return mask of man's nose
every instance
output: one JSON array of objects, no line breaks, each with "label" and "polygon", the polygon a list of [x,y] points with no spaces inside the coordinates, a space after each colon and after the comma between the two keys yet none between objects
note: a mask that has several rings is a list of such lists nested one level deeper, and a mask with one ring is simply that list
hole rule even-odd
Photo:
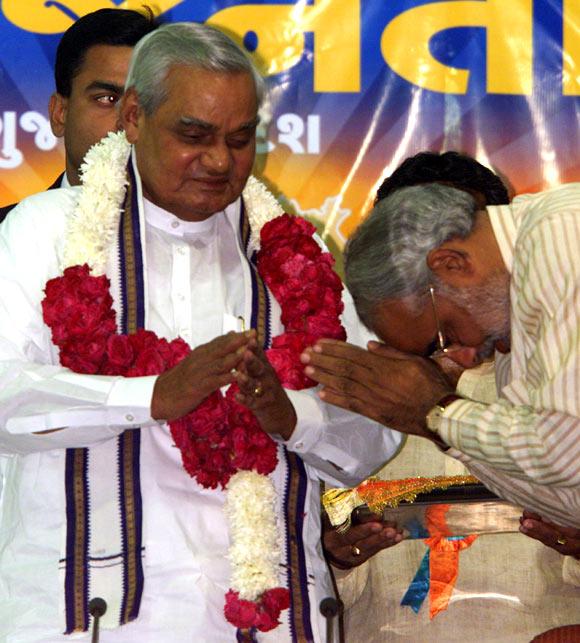
[{"label": "man's nose", "polygon": [[478,352],[477,348],[457,345],[452,345],[447,348],[444,356],[466,369],[472,368],[479,365],[483,360],[478,356]]},{"label": "man's nose", "polygon": [[216,143],[206,150],[202,156],[202,162],[205,169],[212,173],[219,174],[226,174],[229,170],[231,160],[230,151],[225,143]]}]

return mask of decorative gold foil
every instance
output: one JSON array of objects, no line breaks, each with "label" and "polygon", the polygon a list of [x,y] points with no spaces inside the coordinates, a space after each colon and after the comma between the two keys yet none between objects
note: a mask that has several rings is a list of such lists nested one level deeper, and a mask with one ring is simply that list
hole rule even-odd
[{"label": "decorative gold foil", "polygon": [[418,494],[430,492],[437,489],[444,490],[454,485],[474,484],[479,482],[474,476],[438,476],[430,478],[419,477],[394,480],[380,480],[374,477],[366,480],[353,489],[337,488],[330,489],[323,494],[322,503],[332,525],[343,531],[349,528],[351,523],[350,515],[355,508],[366,504],[372,512],[380,516],[386,507],[396,507],[403,501],[410,503],[414,502]]}]

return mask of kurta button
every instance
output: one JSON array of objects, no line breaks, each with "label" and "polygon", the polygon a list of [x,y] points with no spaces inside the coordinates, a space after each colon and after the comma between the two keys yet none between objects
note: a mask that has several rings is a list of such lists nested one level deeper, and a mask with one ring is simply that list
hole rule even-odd
[{"label": "kurta button", "polygon": [[135,420],[134,416],[130,414],[128,414],[125,416],[127,421],[132,422]]},{"label": "kurta button", "polygon": [[299,449],[303,448],[304,444],[302,441],[300,441],[295,444],[295,446],[298,450]]},{"label": "kurta button", "polygon": [[179,227],[179,222],[174,220],[175,221],[172,221],[171,225],[174,229],[175,228]]}]

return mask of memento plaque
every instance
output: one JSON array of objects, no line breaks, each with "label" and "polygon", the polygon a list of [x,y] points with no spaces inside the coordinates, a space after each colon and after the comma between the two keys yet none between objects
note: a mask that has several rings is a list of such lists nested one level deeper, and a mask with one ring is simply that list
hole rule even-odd
[{"label": "memento plaque", "polygon": [[[453,485],[445,490],[437,489],[427,493],[420,493],[413,502],[402,501],[397,507],[386,507],[382,513],[383,520],[395,523],[408,532],[410,538],[425,538],[435,536],[464,536],[472,534],[481,534],[515,532],[519,530],[522,509],[498,497],[481,484]],[[355,509],[352,514],[353,523],[358,523],[376,519],[377,515],[370,511],[369,507],[364,505]]]}]

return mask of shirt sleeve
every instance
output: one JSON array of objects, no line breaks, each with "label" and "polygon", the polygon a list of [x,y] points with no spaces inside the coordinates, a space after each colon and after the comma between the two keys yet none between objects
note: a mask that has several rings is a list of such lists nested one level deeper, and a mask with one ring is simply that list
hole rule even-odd
[{"label": "shirt sleeve", "polygon": [[[130,379],[76,374],[58,365],[58,353],[51,341],[49,330],[43,322],[40,305],[46,280],[58,274],[55,240],[62,228],[62,219],[50,207],[47,214],[36,207],[37,197],[22,203],[0,227],[0,452],[6,454],[35,452],[57,448],[88,446],[110,438],[128,428],[156,423],[150,416],[150,404],[155,377],[147,377]],[[51,194],[48,203],[56,201],[60,209],[66,208],[70,191],[58,190],[64,194]],[[50,218],[51,227],[42,222]]]},{"label": "shirt sleeve", "polygon": [[456,389],[458,395],[477,401],[487,403],[492,403],[496,401],[497,397],[497,393],[495,371],[495,366],[493,361],[487,361],[476,367],[464,371],[460,377]]},{"label": "shirt sleeve", "polygon": [[[287,391],[296,411],[298,420],[296,428],[286,446],[300,455],[304,462],[316,469],[323,480],[334,486],[354,486],[376,471],[397,454],[403,438],[401,434],[362,416],[325,403],[319,399],[316,388],[300,391]],[[342,322],[346,329],[349,342],[365,348],[368,340],[375,339],[364,328],[358,320],[350,294],[345,290],[343,298],[345,305]]]}]

